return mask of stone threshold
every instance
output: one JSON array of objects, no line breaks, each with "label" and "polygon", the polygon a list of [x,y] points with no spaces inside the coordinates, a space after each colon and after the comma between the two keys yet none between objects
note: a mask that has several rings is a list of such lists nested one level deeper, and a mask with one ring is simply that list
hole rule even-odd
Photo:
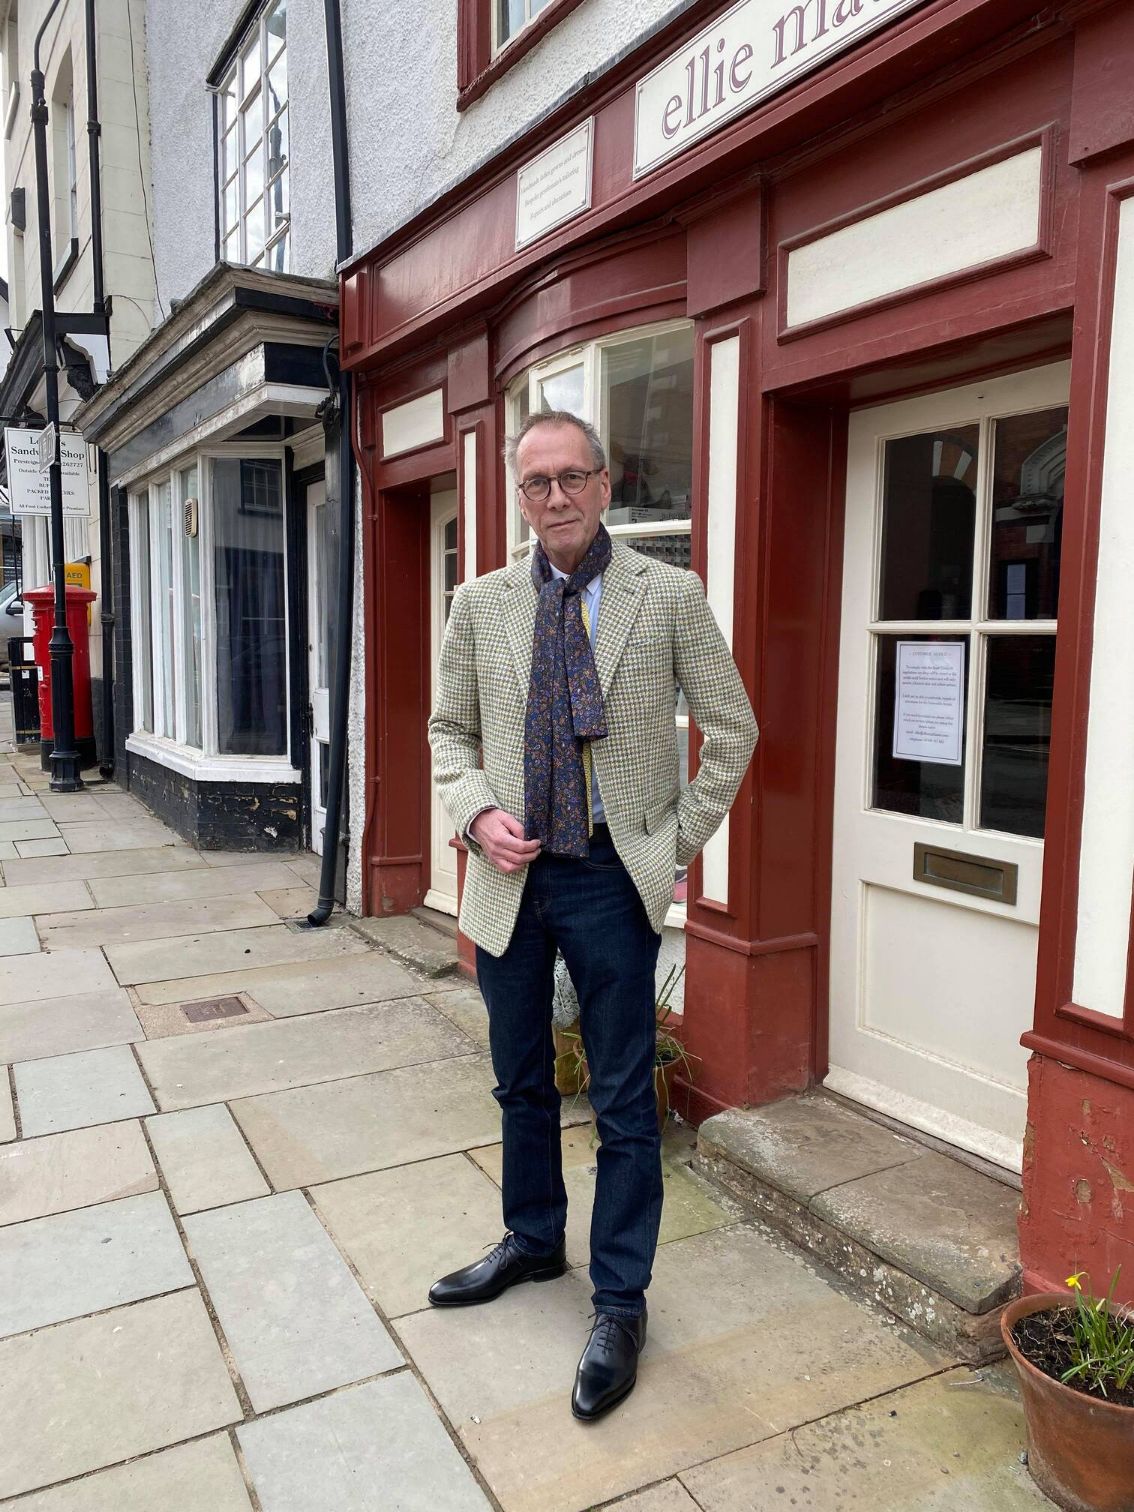
[{"label": "stone threshold", "polygon": [[701,1124],[693,1167],[737,1199],[744,1207],[845,1278],[852,1288],[966,1363],[981,1366],[1004,1354],[999,1331],[999,1313],[1020,1292],[1021,1276],[1016,1225],[1020,1194],[970,1165],[895,1132],[821,1093],[810,1093],[758,1108],[729,1110]]},{"label": "stone threshold", "polygon": [[455,927],[451,936],[431,922],[424,922],[417,915],[433,911],[415,910],[413,915],[401,915],[384,918],[347,916],[345,920],[348,928],[404,964],[430,978],[439,978],[457,974],[459,970]]}]

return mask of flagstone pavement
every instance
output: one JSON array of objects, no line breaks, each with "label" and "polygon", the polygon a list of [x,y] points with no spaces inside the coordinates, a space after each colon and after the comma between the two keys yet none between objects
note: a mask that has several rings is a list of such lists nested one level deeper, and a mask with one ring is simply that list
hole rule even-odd
[{"label": "flagstone pavement", "polygon": [[440,1312],[425,1305],[428,1282],[499,1238],[500,1145],[482,1003],[469,985],[421,978],[335,921],[315,932],[295,922],[314,901],[315,858],[199,854],[113,785],[53,796],[36,760],[0,750],[0,1385],[0,1507],[29,1512],[475,1512],[571,1512],[615,1503],[629,1512],[842,1512],[1020,1512],[1048,1505],[1026,1478],[1020,1409],[1003,1369],[972,1373],[845,1294],[835,1279],[733,1210],[689,1170],[690,1130],[667,1134],[664,1217],[639,1386],[624,1408],[595,1426],[574,1423],[567,1394],[588,1326],[587,1223],[596,1160],[586,1106],[564,1109],[571,1269],[561,1281],[517,1288],[489,1307]]}]

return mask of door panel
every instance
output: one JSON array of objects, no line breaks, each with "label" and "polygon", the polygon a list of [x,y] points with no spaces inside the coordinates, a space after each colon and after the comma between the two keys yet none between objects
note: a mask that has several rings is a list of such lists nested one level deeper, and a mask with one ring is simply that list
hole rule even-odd
[{"label": "door panel", "polygon": [[1018,1040],[1032,1022],[1065,452],[1067,364],[856,413],[849,426],[833,856],[829,1085],[1009,1167],[1019,1165],[1025,1113],[1027,1057]]},{"label": "door panel", "polygon": [[[436,700],[436,668],[445,627],[458,579],[457,493],[454,489],[433,494],[431,501],[430,600],[431,632],[431,707]],[[435,789],[432,784],[430,888],[425,897],[426,906],[455,915],[458,908],[457,860],[452,841],[456,832]]]}]

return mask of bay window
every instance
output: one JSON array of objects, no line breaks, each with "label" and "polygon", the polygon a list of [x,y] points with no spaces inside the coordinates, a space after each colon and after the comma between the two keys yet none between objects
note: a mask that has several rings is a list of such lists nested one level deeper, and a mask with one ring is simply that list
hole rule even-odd
[{"label": "bay window", "polygon": [[290,777],[285,507],[283,465],[279,451],[246,447],[203,453],[149,481],[130,495],[132,600],[134,663],[134,729],[127,746],[182,770],[216,778],[231,778],[271,780]]}]

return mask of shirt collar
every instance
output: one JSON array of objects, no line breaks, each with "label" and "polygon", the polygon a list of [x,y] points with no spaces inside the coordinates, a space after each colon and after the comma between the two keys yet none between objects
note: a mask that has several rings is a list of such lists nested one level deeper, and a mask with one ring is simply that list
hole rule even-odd
[{"label": "shirt collar", "polygon": [[[566,579],[568,575],[560,570],[548,558],[548,564],[554,578],[559,579]],[[590,593],[594,591],[597,585],[601,584],[601,573],[594,576],[586,586],[584,591]]]}]

